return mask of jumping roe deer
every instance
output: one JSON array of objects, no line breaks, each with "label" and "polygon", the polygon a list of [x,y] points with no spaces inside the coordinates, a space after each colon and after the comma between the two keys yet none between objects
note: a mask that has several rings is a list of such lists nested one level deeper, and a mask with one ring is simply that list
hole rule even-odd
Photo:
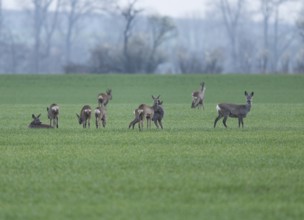
[{"label": "jumping roe deer", "polygon": [[28,127],[31,128],[54,128],[50,125],[42,124],[42,123],[39,118],[41,115],[40,113],[38,116],[35,116],[33,113],[32,115],[33,121],[30,123]]},{"label": "jumping roe deer", "polygon": [[102,93],[98,94],[98,104],[100,108],[101,106],[102,103],[105,107],[108,104],[109,100],[112,100],[112,91],[111,89],[107,89],[106,93]]},{"label": "jumping roe deer", "polygon": [[191,108],[198,108],[203,107],[204,110],[205,89],[206,90],[205,84],[203,81],[201,84],[200,82],[200,87],[198,91],[196,91],[192,92],[192,101]]},{"label": "jumping roe deer", "polygon": [[92,111],[90,106],[88,105],[84,105],[86,106],[83,106],[80,112],[80,114],[79,116],[76,112],[77,119],[78,117],[79,124],[82,124],[84,129],[85,127],[86,129],[86,127],[88,123],[88,128],[90,128],[91,111]]},{"label": "jumping roe deer", "polygon": [[238,122],[239,128],[241,124],[243,129],[244,125],[243,120],[243,118],[245,118],[248,113],[251,109],[251,103],[254,92],[251,92],[250,96],[245,90],[245,94],[247,102],[245,105],[229,104],[222,103],[217,105],[216,108],[218,112],[218,117],[215,119],[214,124],[214,128],[216,127],[217,121],[223,117],[224,117],[223,122],[224,125],[227,129],[226,121],[228,117],[237,118],[238,118]]},{"label": "jumping roe deer", "polygon": [[145,118],[147,121],[147,128],[151,127],[151,122],[155,112],[158,108],[159,102],[159,96],[155,98],[152,94],[153,103],[154,101],[153,106],[149,106],[145,104],[141,104],[134,112],[135,116],[135,118],[129,125],[129,129],[132,125],[133,129],[136,123],[139,123],[139,130],[143,129],[143,122]]},{"label": "jumping roe deer", "polygon": [[106,114],[106,110],[104,105],[102,103],[100,107],[96,107],[95,112],[95,118],[96,128],[98,128],[102,125],[105,129],[106,123],[106,118],[107,120]]},{"label": "jumping roe deer", "polygon": [[58,128],[58,120],[59,110],[59,106],[56,104],[55,103],[51,104],[48,108],[47,106],[48,118],[49,120],[50,118],[50,126],[52,126]]}]

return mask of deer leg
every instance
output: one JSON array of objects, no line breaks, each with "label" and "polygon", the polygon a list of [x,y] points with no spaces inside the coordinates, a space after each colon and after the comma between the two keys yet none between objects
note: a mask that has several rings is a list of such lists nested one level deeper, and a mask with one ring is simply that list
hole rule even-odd
[{"label": "deer leg", "polygon": [[139,123],[139,130],[142,130],[144,125],[143,120],[142,118]]},{"label": "deer leg", "polygon": [[240,129],[241,121],[241,117],[239,117],[238,120],[238,126]]},{"label": "deer leg", "polygon": [[88,128],[90,128],[90,118],[88,121]]},{"label": "deer leg", "polygon": [[242,129],[243,128],[244,128],[243,118],[241,118]]},{"label": "deer leg", "polygon": [[218,121],[220,119],[223,117],[220,113],[216,119],[215,118],[214,124],[214,128],[215,128]]},{"label": "deer leg", "polygon": [[58,120],[59,120],[57,116],[56,118],[56,126],[58,129]]},{"label": "deer leg", "polygon": [[130,122],[129,127],[130,129],[132,125],[132,129],[134,129],[135,124],[141,121],[137,118],[134,119],[134,120]]},{"label": "deer leg", "polygon": [[154,124],[155,124],[158,129],[159,127],[157,121],[158,120],[154,120]]},{"label": "deer leg", "polygon": [[227,120],[227,116],[224,116],[223,123],[226,128],[227,128],[226,122]]},{"label": "deer leg", "polygon": [[161,128],[162,130],[163,128],[161,120],[158,120],[159,124]]}]

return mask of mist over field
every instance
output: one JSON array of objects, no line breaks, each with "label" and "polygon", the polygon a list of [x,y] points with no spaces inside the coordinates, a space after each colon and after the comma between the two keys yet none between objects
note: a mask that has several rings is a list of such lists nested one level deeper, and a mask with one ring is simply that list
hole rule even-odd
[{"label": "mist over field", "polygon": [[12,74],[17,73],[43,74],[48,73],[56,74],[69,73],[95,73],[99,74],[118,73],[206,74],[235,73],[261,73],[265,74],[274,73],[286,74],[303,73],[303,49],[303,6],[301,1],[287,0],[258,0],[253,2],[246,0],[218,0],[214,1],[202,0],[201,7],[194,11],[177,17],[159,13],[155,10],[151,10],[143,0],[121,1],[97,0],[72,0],[24,1],[14,0],[16,7],[9,9],[0,6],[0,73]]}]

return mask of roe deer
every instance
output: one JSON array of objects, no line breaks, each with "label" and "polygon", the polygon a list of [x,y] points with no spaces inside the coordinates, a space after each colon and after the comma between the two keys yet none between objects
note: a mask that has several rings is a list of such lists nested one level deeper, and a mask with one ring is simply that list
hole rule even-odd
[{"label": "roe deer", "polygon": [[149,106],[145,104],[141,104],[134,112],[135,116],[135,118],[129,125],[129,129],[132,125],[133,129],[136,123],[139,123],[139,130],[143,129],[143,122],[145,118],[147,121],[147,128],[151,127],[151,122],[154,115],[156,109],[158,109],[159,101],[160,103],[159,98],[161,96],[159,96],[155,98],[152,94],[153,103],[154,101],[153,106]]},{"label": "roe deer", "polygon": [[44,124],[43,125],[39,118],[41,115],[40,113],[38,116],[35,116],[33,113],[32,115],[33,121],[30,123],[28,127],[31,128],[54,128],[50,125]]},{"label": "roe deer", "polygon": [[[133,121],[130,122],[129,127],[130,129],[132,125],[132,129],[134,129],[135,124],[141,122],[139,121],[143,120],[143,110],[141,109],[135,109],[134,112],[135,117]],[[140,124],[138,124],[139,128],[139,130],[141,129],[140,126]],[[149,117],[151,116],[146,116]]]},{"label": "roe deer", "polygon": [[191,108],[198,108],[203,107],[204,110],[205,89],[206,90],[205,84],[203,81],[201,84],[200,82],[200,87],[198,91],[196,91],[192,92],[192,101]]},{"label": "roe deer", "polygon": [[88,105],[84,105],[81,110],[79,116],[76,112],[77,119],[78,117],[79,124],[82,124],[84,129],[85,127],[86,129],[86,127],[88,123],[88,128],[90,128],[91,111],[92,111],[90,106]]},{"label": "roe deer", "polygon": [[56,103],[52,104],[48,107],[47,108],[48,115],[48,119],[50,119],[50,125],[54,127],[58,128],[58,119],[59,111],[59,107]]},{"label": "roe deer", "polygon": [[100,108],[101,106],[102,103],[105,107],[108,104],[109,100],[112,100],[112,91],[111,89],[107,89],[106,93],[102,93],[98,94],[98,104]]},{"label": "roe deer", "polygon": [[106,123],[106,118],[107,120],[106,114],[106,110],[104,105],[102,104],[101,103],[101,107],[96,107],[95,112],[95,118],[96,128],[98,128],[102,125],[105,129]]},{"label": "roe deer", "polygon": [[215,119],[214,124],[214,128],[216,127],[217,121],[223,117],[224,117],[223,122],[224,125],[227,129],[226,121],[228,117],[237,118],[238,118],[238,122],[239,128],[241,124],[243,129],[244,125],[243,120],[243,118],[245,118],[248,113],[251,109],[251,103],[254,92],[251,92],[250,96],[245,90],[245,94],[247,101],[248,102],[244,105],[230,104],[222,103],[217,105],[216,108],[218,112],[218,117]]},{"label": "roe deer", "polygon": [[[152,120],[152,122],[153,120],[157,128],[159,128],[160,125],[161,129],[163,129],[162,120],[164,116],[164,110],[162,106],[163,102],[164,101],[159,101],[157,108],[154,110],[154,114]],[[158,125],[159,123],[159,127]]]},{"label": "roe deer", "polygon": [[[158,106],[155,110],[154,108],[154,114],[152,120],[155,124],[157,128],[161,127],[161,129],[163,129],[162,120],[164,115],[164,111],[162,106],[163,102],[161,101],[159,101]],[[129,127],[130,129],[132,125],[133,130],[135,125],[135,124],[143,120],[143,110],[139,109],[135,109],[134,111],[135,119],[131,122],[130,122]],[[146,118],[147,120],[150,119],[150,115],[147,115]]]}]

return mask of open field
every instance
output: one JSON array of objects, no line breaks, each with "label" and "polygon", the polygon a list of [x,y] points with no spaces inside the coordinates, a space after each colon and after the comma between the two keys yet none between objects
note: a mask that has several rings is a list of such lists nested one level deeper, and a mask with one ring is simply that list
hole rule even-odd
[{"label": "open field", "polygon": [[[304,219],[304,95],[304,76],[240,75],[185,75],[181,76],[131,75],[78,75],[50,76],[22,75],[0,75],[0,219],[24,220],[45,219],[168,219],[255,219]],[[151,95],[161,95],[165,107],[164,130],[157,130],[154,125],[151,130],[128,130],[128,124],[133,118],[133,110],[141,103],[153,104]],[[84,129],[77,123],[76,116],[83,104],[90,104],[94,109],[97,104],[97,93],[105,91],[108,87],[113,89],[113,99],[108,106],[108,123],[106,128],[97,130],[92,119],[90,129]],[[220,121],[214,130],[213,123],[216,116],[215,106],[219,102],[245,103],[244,90],[255,92],[251,111],[244,120],[245,128],[240,130],[237,126],[237,120],[229,118],[227,122],[229,128],[225,129]],[[48,124],[46,107],[53,102],[60,104],[59,129],[43,130],[27,129],[32,113],[42,113],[41,120]],[[197,89],[201,80],[206,81],[206,110],[190,110],[192,91]]]}]

